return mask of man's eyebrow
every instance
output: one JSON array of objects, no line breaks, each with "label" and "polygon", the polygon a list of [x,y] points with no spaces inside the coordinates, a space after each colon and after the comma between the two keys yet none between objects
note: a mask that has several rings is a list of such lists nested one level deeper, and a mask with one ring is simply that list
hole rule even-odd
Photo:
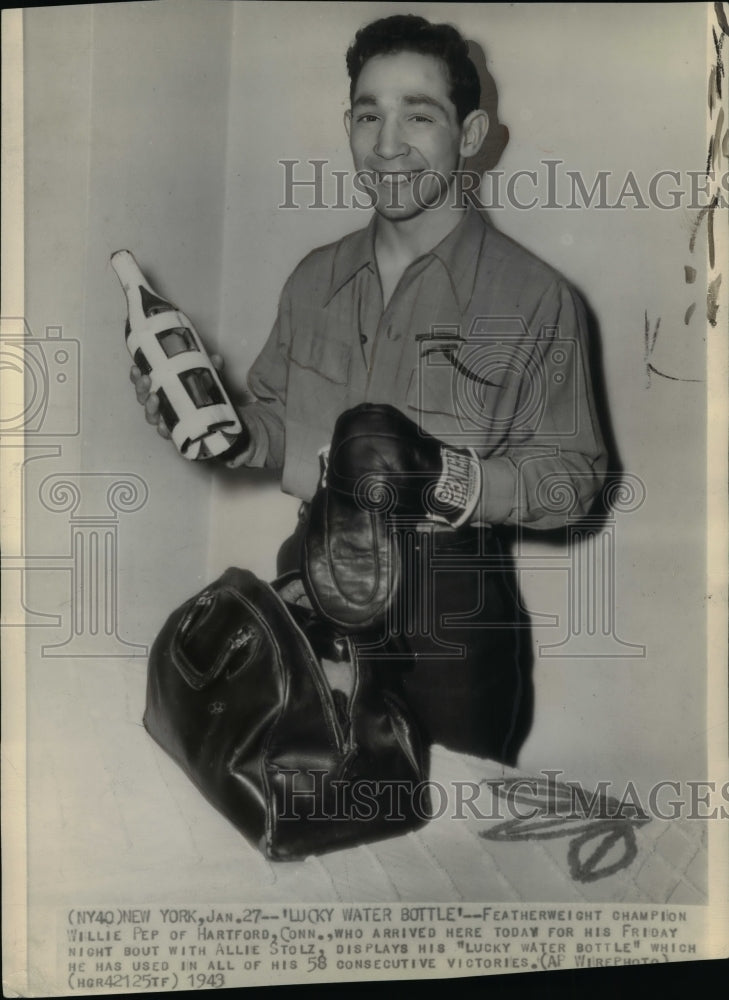
[{"label": "man's eyebrow", "polygon": [[[403,103],[409,106],[421,106],[423,105],[433,107],[441,111],[444,115],[448,116],[449,112],[445,105],[440,101],[430,95],[423,93],[417,93],[413,94],[407,94],[402,97]],[[371,94],[361,94],[355,100],[352,105],[353,109],[359,107],[370,107],[377,106],[378,102],[375,96]]]},{"label": "man's eyebrow", "polygon": [[423,105],[435,107],[441,111],[447,116],[449,111],[442,102],[427,94],[421,93],[409,95],[403,96],[403,102],[408,105]]}]

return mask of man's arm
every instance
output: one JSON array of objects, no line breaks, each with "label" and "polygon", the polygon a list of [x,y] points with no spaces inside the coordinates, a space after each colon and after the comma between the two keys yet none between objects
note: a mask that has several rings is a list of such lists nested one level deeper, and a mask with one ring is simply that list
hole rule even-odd
[{"label": "man's arm", "polygon": [[[531,349],[531,363],[523,374],[516,411],[504,445],[482,461],[482,489],[480,501],[472,519],[474,523],[519,524],[536,529],[548,529],[562,526],[568,518],[586,514],[602,486],[607,468],[607,455],[599,425],[589,367],[585,305],[565,281],[557,281],[546,292],[530,325],[535,336]],[[536,416],[520,420],[520,414],[529,414],[529,393],[536,396]]]},{"label": "man's arm", "polygon": [[286,394],[288,385],[289,359],[291,336],[291,312],[289,282],[281,294],[276,322],[263,348],[249,371],[247,381],[248,387],[254,398],[240,409],[239,414],[251,436],[251,447],[247,452],[227,463],[230,468],[246,465],[251,467],[282,468],[284,463]]}]

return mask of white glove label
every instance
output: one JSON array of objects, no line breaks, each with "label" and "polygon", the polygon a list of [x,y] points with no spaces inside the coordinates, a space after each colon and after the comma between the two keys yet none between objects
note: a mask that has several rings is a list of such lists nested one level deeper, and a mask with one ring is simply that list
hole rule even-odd
[{"label": "white glove label", "polygon": [[434,503],[441,507],[448,509],[448,513],[430,512],[429,518],[447,523],[455,527],[459,527],[470,519],[479,501],[482,485],[482,472],[480,462],[475,452],[471,449],[466,453],[441,446],[442,470],[432,495]]}]

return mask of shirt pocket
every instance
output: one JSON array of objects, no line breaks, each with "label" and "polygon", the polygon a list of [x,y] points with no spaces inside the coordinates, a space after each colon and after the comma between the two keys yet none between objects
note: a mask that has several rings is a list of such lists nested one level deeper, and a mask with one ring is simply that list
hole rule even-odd
[{"label": "shirt pocket", "polygon": [[480,348],[466,343],[457,346],[441,348],[427,348],[421,355],[418,366],[412,370],[407,387],[406,402],[408,409],[416,413],[418,422],[426,430],[444,440],[451,438],[463,438],[463,442],[475,446],[484,444],[487,439],[498,438],[504,402],[504,374]]},{"label": "shirt pocket", "polygon": [[461,431],[460,411],[455,378],[455,369],[444,355],[422,357],[419,363],[410,373],[405,396],[405,403],[410,415],[422,429],[446,442]]},{"label": "shirt pocket", "polygon": [[318,334],[311,334],[304,337],[294,338],[290,348],[289,358],[297,367],[319,376],[330,382],[346,386],[349,381],[351,358],[351,348],[349,344]]}]

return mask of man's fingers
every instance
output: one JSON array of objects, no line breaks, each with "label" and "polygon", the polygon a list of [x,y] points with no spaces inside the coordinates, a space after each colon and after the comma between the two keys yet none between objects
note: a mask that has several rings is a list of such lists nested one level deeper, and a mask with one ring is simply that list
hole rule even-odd
[{"label": "man's fingers", "polygon": [[138,401],[144,405],[150,396],[151,381],[148,376],[140,376],[135,383],[135,390]]},{"label": "man's fingers", "polygon": [[144,403],[145,417],[148,423],[153,424],[157,424],[160,419],[159,410],[159,401],[157,395],[151,392],[147,397]]},{"label": "man's fingers", "polygon": [[150,394],[145,404],[145,416],[148,423],[155,425],[158,433],[165,439],[169,439],[171,435],[164,421],[159,412],[159,401],[157,395],[155,393]]},{"label": "man's fingers", "polygon": [[169,440],[172,436],[159,412],[159,400],[156,393],[151,392],[151,379],[146,375],[142,375],[139,367],[135,365],[130,368],[130,379],[134,385],[138,402],[144,406],[146,421],[150,424],[155,425],[158,433],[163,438]]}]

